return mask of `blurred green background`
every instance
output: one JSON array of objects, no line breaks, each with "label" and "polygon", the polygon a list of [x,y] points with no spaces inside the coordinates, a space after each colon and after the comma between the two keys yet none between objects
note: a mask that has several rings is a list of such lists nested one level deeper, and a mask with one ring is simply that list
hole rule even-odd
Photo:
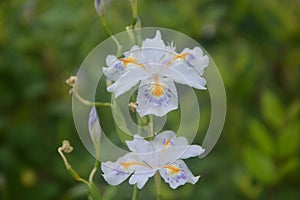
[{"label": "blurred green background", "polygon": [[[163,199],[300,199],[300,58],[300,2],[296,0],[227,0],[140,0],[139,11],[143,26],[157,26],[173,29],[184,33],[195,39],[208,51],[215,61],[223,77],[227,93],[228,107],[227,117],[223,133],[213,152],[203,160],[195,159],[189,160],[188,164],[193,172],[203,176],[195,186],[186,185],[174,191],[163,184]],[[107,38],[101,26],[92,0],[54,0],[50,1],[32,0],[0,0],[0,7],[0,179],[0,199],[86,199],[85,194],[86,188],[72,179],[65,169],[57,150],[63,139],[69,139],[75,150],[68,157],[73,166],[83,177],[87,177],[93,163],[92,157],[85,149],[76,132],[71,113],[71,97],[68,93],[69,88],[65,83],[65,79],[74,74],[87,54],[100,42]],[[106,1],[106,18],[113,32],[121,32],[131,21],[130,5],[127,0]],[[105,195],[106,199],[130,199],[131,189],[127,182],[118,187],[112,187],[105,184],[99,170],[95,179],[100,189]],[[155,190],[152,179],[141,192],[141,199],[155,199]]]}]

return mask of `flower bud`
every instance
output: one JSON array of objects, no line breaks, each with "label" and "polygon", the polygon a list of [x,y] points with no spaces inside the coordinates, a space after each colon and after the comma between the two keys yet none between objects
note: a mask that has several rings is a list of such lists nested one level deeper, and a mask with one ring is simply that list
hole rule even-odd
[{"label": "flower bud", "polygon": [[89,115],[89,120],[88,124],[89,128],[89,133],[92,140],[94,144],[94,145],[99,144],[101,135],[101,129],[98,116],[97,113],[97,111],[95,107],[92,107],[92,108]]},{"label": "flower bud", "polygon": [[101,16],[103,15],[103,10],[101,4],[101,0],[94,0],[95,9],[98,15]]}]

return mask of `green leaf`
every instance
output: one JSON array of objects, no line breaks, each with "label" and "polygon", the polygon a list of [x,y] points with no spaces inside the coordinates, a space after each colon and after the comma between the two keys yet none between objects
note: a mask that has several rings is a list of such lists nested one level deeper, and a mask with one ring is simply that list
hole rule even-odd
[{"label": "green leaf", "polygon": [[279,151],[279,155],[282,157],[288,157],[296,153],[299,148],[300,142],[300,123],[296,121],[289,127],[279,134],[278,143]]},{"label": "green leaf", "polygon": [[300,113],[300,101],[298,100],[299,101],[294,101],[294,102],[290,104],[289,108],[288,108],[286,116],[287,116],[287,120],[291,120],[292,121],[296,119],[299,119],[300,115],[299,117]]},{"label": "green leaf", "polygon": [[281,124],[282,126],[283,116],[283,106],[282,106],[280,101],[279,100],[274,94],[267,90],[262,93],[261,106],[262,114],[267,123],[276,128],[280,128]]},{"label": "green leaf", "polygon": [[262,187],[261,185],[253,183],[253,178],[247,174],[242,174],[244,175],[238,175],[236,178],[235,182],[237,186],[240,191],[241,192],[250,199],[257,199],[261,193],[263,188]]},{"label": "green leaf", "polygon": [[254,149],[250,147],[246,147],[244,150],[244,156],[245,162],[251,174],[260,181],[265,184],[272,185],[275,181],[277,179],[274,165],[270,157],[267,156],[263,154],[259,151],[255,150]]},{"label": "green leaf", "polygon": [[280,179],[282,179],[286,176],[292,173],[299,167],[300,163],[300,162],[299,158],[295,157],[294,157],[290,159],[281,166],[279,172]]},{"label": "green leaf", "polygon": [[252,139],[255,143],[258,148],[264,153],[268,155],[273,155],[274,153],[275,148],[275,143],[273,139],[270,135],[270,134],[266,128],[263,124],[256,120],[253,120],[250,124],[250,135]]},{"label": "green leaf", "polygon": [[93,182],[90,182],[89,185],[89,199],[92,200],[101,200],[102,198],[97,187],[96,186]]}]

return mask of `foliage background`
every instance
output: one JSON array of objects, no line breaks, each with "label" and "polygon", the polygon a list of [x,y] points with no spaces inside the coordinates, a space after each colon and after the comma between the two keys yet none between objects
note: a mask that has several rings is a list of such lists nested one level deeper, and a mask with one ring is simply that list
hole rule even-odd
[{"label": "foliage background", "polygon": [[[188,185],[174,191],[163,185],[165,199],[300,199],[300,148],[300,95],[299,91],[300,79],[300,2],[296,0],[281,1],[277,0],[202,0],[140,0],[139,11],[144,26],[160,26],[180,31],[190,36],[201,43],[214,59],[223,77],[227,92],[228,104],[227,119],[222,136],[213,152],[203,160],[193,159],[188,162],[194,173],[203,175],[195,187]],[[0,195],[0,199],[85,199],[85,188],[73,180],[66,171],[57,151],[63,139],[69,139],[76,149],[68,158],[75,168],[86,178],[92,165],[93,160],[80,141],[72,120],[71,101],[65,79],[74,74],[89,51],[106,38],[94,9],[93,1],[67,0],[40,1],[36,0],[0,0],[0,7]],[[131,14],[128,1],[112,0],[106,3],[106,18],[114,33],[122,32],[131,20]],[[131,189],[126,182],[119,188],[107,186],[98,172],[96,179],[100,189],[105,195],[106,199],[130,199]],[[143,199],[154,199],[155,190],[152,183],[148,183],[141,194]]]}]

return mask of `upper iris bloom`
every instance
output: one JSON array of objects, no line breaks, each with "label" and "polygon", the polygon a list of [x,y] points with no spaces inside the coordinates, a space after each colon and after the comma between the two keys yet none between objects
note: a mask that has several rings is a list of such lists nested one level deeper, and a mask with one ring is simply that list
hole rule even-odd
[{"label": "upper iris bloom", "polygon": [[114,92],[116,98],[129,90],[140,82],[138,91],[137,100],[138,106],[137,111],[141,117],[150,114],[158,116],[162,116],[173,110],[177,109],[178,105],[177,91],[174,82],[190,86],[191,87],[199,89],[206,89],[206,80],[202,77],[204,70],[204,68],[208,66],[209,60],[208,56],[203,54],[203,52],[199,46],[192,49],[185,48],[181,53],[176,53],[173,44],[165,45],[164,41],[161,38],[161,33],[157,30],[155,37],[151,39],[147,38],[142,44],[141,48],[137,46],[133,46],[129,52],[125,52],[123,58],[117,59],[116,56],[111,55],[107,56],[106,62],[108,67],[104,67],[103,71],[107,78],[115,82],[106,89],[110,92]]},{"label": "upper iris bloom", "polygon": [[165,181],[169,184],[171,188],[176,189],[178,186],[183,185],[188,182],[194,184],[198,181],[200,176],[195,177],[188,168],[182,159],[198,156],[204,152],[204,149],[198,145],[188,145],[187,140],[183,137],[176,137],[175,133],[171,131],[165,131],[154,137],[153,141],[149,142],[139,136],[135,136],[133,141],[126,141],[128,147],[132,152],[126,154],[115,162],[105,162],[101,164],[101,168],[104,174],[103,175],[104,179],[111,185],[118,185],[124,181],[130,176],[129,183],[138,185],[136,186],[140,189],[145,185],[149,178],[153,176],[158,172]]}]

